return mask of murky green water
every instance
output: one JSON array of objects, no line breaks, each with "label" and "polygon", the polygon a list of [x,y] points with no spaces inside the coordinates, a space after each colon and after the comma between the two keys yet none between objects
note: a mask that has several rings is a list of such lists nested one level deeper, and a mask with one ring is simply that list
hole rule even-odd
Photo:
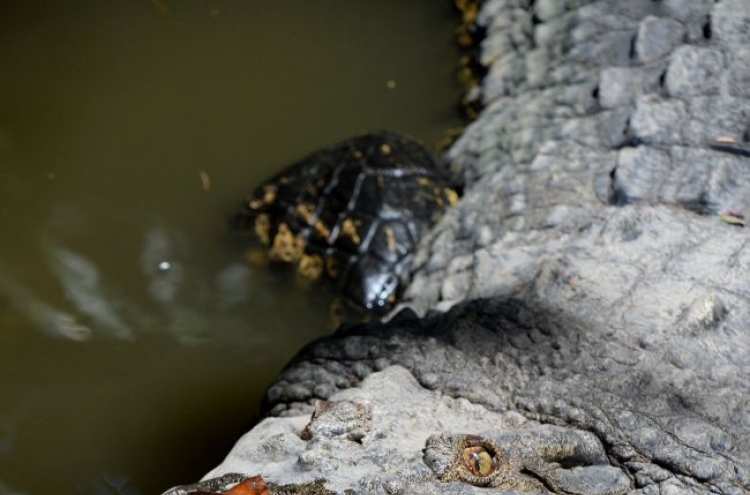
[{"label": "murky green water", "polygon": [[444,130],[458,123],[452,9],[448,0],[288,0],[284,2],[183,0],[48,1],[0,2],[0,493],[149,494],[195,478],[216,463],[251,421],[264,388],[293,353],[308,340],[330,331],[327,294],[296,289],[294,279],[244,263],[241,246],[226,233],[227,220],[248,190],[275,171],[319,146],[371,129],[396,129],[435,143]]}]

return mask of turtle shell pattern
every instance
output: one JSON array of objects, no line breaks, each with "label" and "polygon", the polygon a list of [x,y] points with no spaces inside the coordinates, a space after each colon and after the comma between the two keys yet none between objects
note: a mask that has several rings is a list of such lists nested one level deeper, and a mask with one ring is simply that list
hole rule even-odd
[{"label": "turtle shell pattern", "polygon": [[438,169],[430,152],[418,141],[393,133],[383,132],[354,137],[315,152],[275,176],[255,190],[246,201],[238,217],[238,225],[252,230],[268,248],[270,259],[296,264],[300,274],[310,278],[327,277],[344,297],[368,311],[381,313],[393,306],[409,275],[412,258],[423,234],[440,219],[446,207],[455,202],[458,196],[446,177]]}]

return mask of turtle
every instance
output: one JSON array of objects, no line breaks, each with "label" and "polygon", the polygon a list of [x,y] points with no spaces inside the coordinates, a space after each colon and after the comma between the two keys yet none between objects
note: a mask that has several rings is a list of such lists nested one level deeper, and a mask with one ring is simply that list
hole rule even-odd
[{"label": "turtle", "polygon": [[261,184],[247,197],[234,221],[235,228],[251,232],[267,247],[270,260],[295,264],[299,274],[309,279],[328,279],[336,292],[352,305],[370,314],[383,314],[393,307],[408,280],[414,254],[425,232],[440,219],[447,207],[458,201],[458,190],[424,145],[415,139],[392,132],[378,132],[355,136],[314,152]]}]

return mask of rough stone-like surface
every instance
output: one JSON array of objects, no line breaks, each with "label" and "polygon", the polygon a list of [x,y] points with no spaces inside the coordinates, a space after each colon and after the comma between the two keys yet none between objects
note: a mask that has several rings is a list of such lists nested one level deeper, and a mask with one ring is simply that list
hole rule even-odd
[{"label": "rough stone-like surface", "polygon": [[[479,300],[459,305],[446,314],[436,313],[421,319],[407,309],[385,324],[353,327],[316,342],[299,354],[268,393],[273,413],[282,417],[270,418],[246,435],[212,476],[239,470],[248,474],[261,474],[273,482],[306,482],[318,476],[328,480],[327,487],[341,493],[345,487],[362,494],[405,493],[481,493],[489,487],[505,492],[608,494],[672,492],[737,494],[750,492],[750,340],[747,333],[748,308],[732,298],[670,278],[668,267],[658,273],[666,281],[644,280],[642,289],[631,283],[641,272],[630,268],[635,248],[613,254],[612,277],[593,281],[573,278],[592,260],[549,267],[544,279],[551,305],[542,300]],[[472,476],[461,462],[463,449],[471,439],[496,453],[498,470],[485,477]],[[615,230],[591,233],[605,243],[611,240],[636,243],[650,234],[641,230],[654,219],[617,218]],[[340,413],[310,415],[312,394],[300,395],[299,390],[311,391],[321,383],[340,390],[322,398],[340,405]],[[554,303],[565,293],[601,308],[601,313],[576,315]],[[612,291],[624,292],[617,301],[593,300],[589,290]],[[676,307],[661,304],[675,298],[662,290],[681,295],[686,304]],[[363,379],[361,370],[373,370]]]},{"label": "rough stone-like surface", "polygon": [[[417,270],[405,303],[422,314],[430,308],[446,309],[461,301],[477,297],[538,295],[549,288],[535,282],[548,264],[580,253],[592,261],[588,279],[602,279],[612,269],[606,259],[617,246],[601,246],[580,234],[609,224],[624,205],[640,204],[647,208],[634,209],[632,215],[656,215],[670,224],[651,223],[649,229],[716,231],[740,240],[744,234],[718,222],[718,213],[729,209],[750,215],[750,164],[747,157],[712,148],[717,139],[742,141],[750,138],[750,4],[746,0],[694,1],[534,1],[486,1],[479,17],[489,33],[482,45],[482,59],[490,68],[482,87],[485,109],[449,152],[453,171],[467,181],[464,198],[435,229],[415,262]],[[645,206],[671,205],[669,212]],[[657,253],[663,255],[661,240],[654,240]],[[457,268],[455,259],[471,259]],[[702,259],[706,251],[697,251],[694,259]]]},{"label": "rough stone-like surface", "polygon": [[[271,417],[248,434],[213,475],[237,469],[285,483],[325,477],[329,488],[361,494],[522,493],[670,495],[674,494],[750,494],[750,236],[746,229],[726,222],[750,213],[750,131],[750,3],[746,0],[487,0],[478,15],[487,32],[480,56],[489,71],[480,89],[485,109],[448,153],[453,171],[465,181],[465,195],[423,243],[405,305],[412,307],[386,322],[345,328],[304,348],[269,389],[264,406]],[[321,407],[308,428],[316,399],[335,402]]]},{"label": "rough stone-like surface", "polygon": [[[329,398],[333,407],[340,407],[351,412],[359,409],[360,414],[329,415],[323,414],[311,419],[310,415],[267,419],[240,439],[225,461],[206,477],[213,477],[232,472],[261,473],[265,480],[281,484],[310,482],[317,478],[327,478],[327,488],[341,492],[349,488],[369,493],[375,490],[385,490],[391,493],[408,493],[411,485],[429,486],[432,493],[441,493],[446,487],[436,479],[434,473],[422,460],[422,452],[428,439],[434,432],[448,430],[472,433],[513,431],[530,422],[516,412],[494,413],[463,399],[454,399],[438,391],[431,391],[421,386],[407,370],[396,365],[383,371],[369,375],[360,386],[337,392]],[[353,438],[349,433],[353,423],[368,423],[368,428],[357,427],[361,434]],[[481,493],[480,488],[456,486],[456,493]]]}]

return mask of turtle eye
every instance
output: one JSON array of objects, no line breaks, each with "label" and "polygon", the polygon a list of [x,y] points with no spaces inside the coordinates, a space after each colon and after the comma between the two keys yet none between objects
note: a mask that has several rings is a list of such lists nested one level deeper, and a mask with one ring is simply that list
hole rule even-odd
[{"label": "turtle eye", "polygon": [[492,474],[497,468],[497,464],[495,460],[495,455],[485,447],[480,445],[481,446],[471,446],[464,449],[462,456],[465,468],[474,476],[486,477]]}]

